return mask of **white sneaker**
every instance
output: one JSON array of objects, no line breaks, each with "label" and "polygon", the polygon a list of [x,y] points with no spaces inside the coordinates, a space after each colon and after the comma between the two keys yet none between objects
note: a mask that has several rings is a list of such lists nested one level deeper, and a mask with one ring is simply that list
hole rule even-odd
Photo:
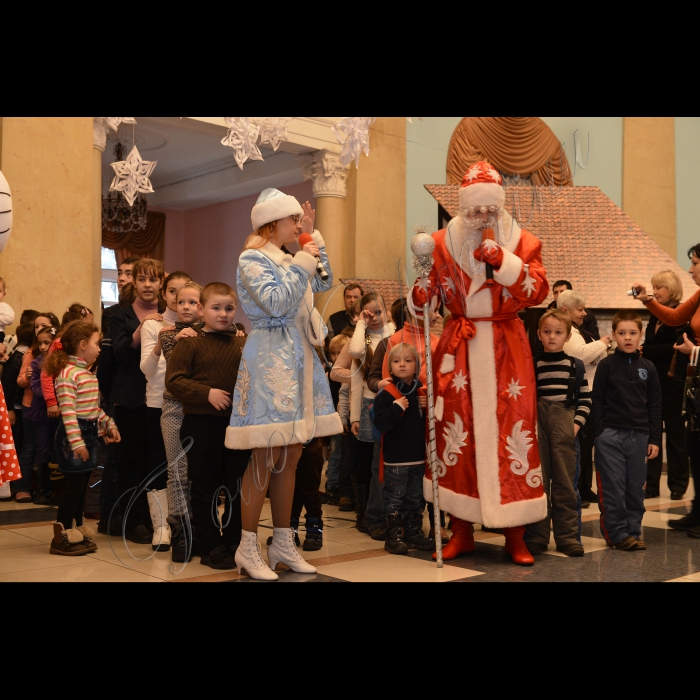
[{"label": "white sneaker", "polygon": [[171,543],[171,529],[166,519],[168,515],[168,510],[167,489],[153,490],[147,493],[149,507],[153,528],[152,549],[155,551],[169,551]]},{"label": "white sneaker", "polygon": [[0,486],[0,500],[5,501],[12,500],[12,496],[11,492],[10,483],[9,481],[4,481]]},{"label": "white sneaker", "polygon": [[279,576],[269,568],[262,558],[257,532],[254,533],[243,530],[240,544],[237,549],[234,557],[239,575],[244,571],[253,579],[267,581],[271,581],[278,580]]},{"label": "white sneaker", "polygon": [[291,570],[298,573],[311,574],[317,573],[317,569],[305,561],[299,553],[295,545],[294,538],[294,532],[292,528],[273,528],[273,540],[267,551],[270,567],[273,571],[279,562],[286,564]]}]

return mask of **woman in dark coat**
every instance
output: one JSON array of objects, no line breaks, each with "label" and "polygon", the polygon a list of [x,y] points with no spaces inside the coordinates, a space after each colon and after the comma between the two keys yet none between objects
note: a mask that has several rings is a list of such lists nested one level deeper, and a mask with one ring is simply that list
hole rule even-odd
[{"label": "woman in dark coat", "polygon": [[[673,349],[675,344],[684,334],[693,335],[688,324],[676,327],[668,326],[651,313],[643,347],[643,355],[655,365],[660,379],[662,395],[662,415],[666,439],[666,450],[668,474],[668,486],[673,500],[680,500],[686,491],[689,481],[689,463],[686,445],[686,427],[681,415],[684,385],[688,355]],[[652,279],[653,295],[658,303],[673,309],[679,305],[683,290],[681,281],[675,272],[668,270],[657,273]],[[657,457],[648,461],[645,499],[660,496],[659,487],[664,453],[660,451]]]}]

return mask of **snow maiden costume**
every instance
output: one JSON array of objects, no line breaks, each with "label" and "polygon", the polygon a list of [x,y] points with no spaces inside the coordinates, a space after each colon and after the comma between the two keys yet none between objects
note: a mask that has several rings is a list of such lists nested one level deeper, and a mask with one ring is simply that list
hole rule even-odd
[{"label": "snow maiden costume", "polygon": [[[459,193],[460,215],[451,220],[447,228],[432,234],[435,241],[434,263],[429,279],[417,281],[408,302],[418,317],[426,300],[435,306],[440,296],[451,315],[434,354],[436,446],[439,471],[439,507],[453,515],[453,537],[443,551],[445,560],[474,550],[472,522],[478,522],[490,528],[504,528],[506,549],[516,563],[530,565],[534,560],[523,543],[524,525],[543,519],[548,513],[536,440],[537,399],[533,361],[522,321],[517,316],[521,309],[540,304],[547,296],[549,287],[541,259],[541,242],[531,233],[521,228],[504,208],[505,195],[500,174],[487,163],[479,161],[465,175]],[[495,241],[483,239],[482,224],[473,213],[494,211]],[[425,471],[424,498],[433,501],[430,471]],[[488,284],[484,262],[493,266],[493,283]]]},{"label": "snow maiden costume", "polygon": [[[332,287],[333,279],[323,239],[317,230],[311,235],[320,251],[320,258],[330,277],[324,282],[316,274],[317,259],[301,250],[292,257],[270,242],[244,250],[239,259],[237,275],[237,291],[241,305],[252,326],[241,360],[232,405],[231,422],[226,434],[226,447],[233,449],[265,448],[309,442],[312,438],[342,433],[343,427],[332,401],[328,381],[313,346],[322,346],[327,329],[313,303],[313,292],[324,292]],[[257,230],[267,222],[303,213],[297,200],[274,189],[268,189],[262,192],[252,211],[253,229]],[[252,245],[262,243],[264,239],[258,238]]]}]

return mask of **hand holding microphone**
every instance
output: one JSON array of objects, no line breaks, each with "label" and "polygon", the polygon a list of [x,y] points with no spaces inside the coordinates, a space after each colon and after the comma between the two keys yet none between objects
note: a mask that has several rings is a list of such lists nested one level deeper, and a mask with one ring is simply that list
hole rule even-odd
[{"label": "hand holding microphone", "polygon": [[320,252],[310,233],[301,233],[298,238],[298,244],[303,251],[315,257],[317,261],[316,272],[324,282],[329,276],[320,259]]},{"label": "hand holding microphone", "polygon": [[495,242],[494,230],[486,227],[483,231],[483,241],[481,246],[474,251],[474,258],[479,261],[486,263],[486,285],[489,286],[493,285],[493,277],[494,269],[499,270],[503,262],[504,252]]}]

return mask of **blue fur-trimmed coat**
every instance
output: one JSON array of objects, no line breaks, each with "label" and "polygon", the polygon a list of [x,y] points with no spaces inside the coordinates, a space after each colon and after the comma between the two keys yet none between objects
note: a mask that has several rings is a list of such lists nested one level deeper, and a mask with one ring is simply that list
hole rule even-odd
[{"label": "blue fur-trimmed coat", "polygon": [[342,433],[342,424],[334,407],[327,378],[312,344],[321,346],[328,330],[313,305],[313,292],[322,292],[331,288],[333,280],[323,239],[316,230],[312,236],[320,251],[320,258],[330,276],[324,283],[316,274],[317,259],[301,250],[292,257],[269,242],[258,248],[249,248],[240,255],[237,273],[237,290],[240,303],[252,326],[241,360],[233,398],[230,425],[227,430],[225,444],[229,449],[252,449],[308,442],[311,438]]}]

